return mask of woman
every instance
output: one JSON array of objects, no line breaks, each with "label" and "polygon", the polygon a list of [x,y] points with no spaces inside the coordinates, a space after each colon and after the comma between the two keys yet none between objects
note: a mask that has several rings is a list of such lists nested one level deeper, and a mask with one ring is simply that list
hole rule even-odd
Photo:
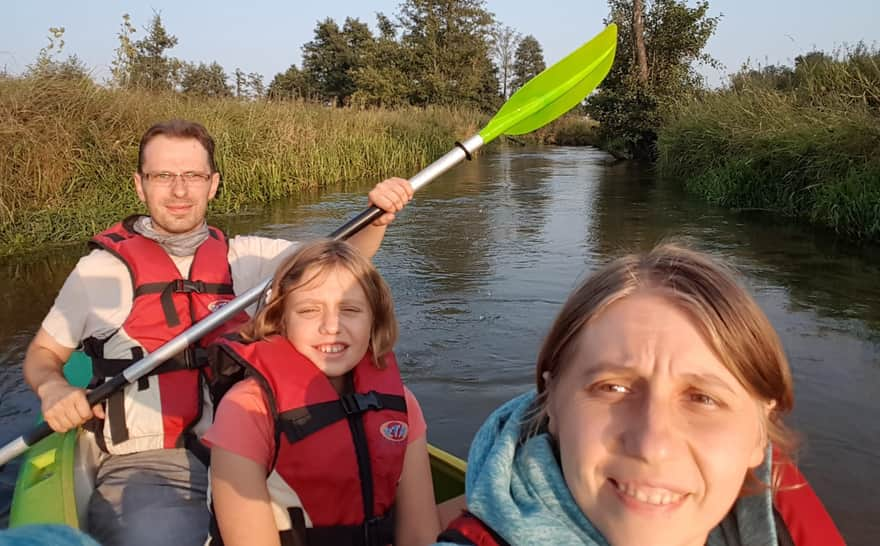
[{"label": "woman", "polygon": [[537,364],[537,392],[523,395],[498,408],[478,432],[470,450],[467,481],[468,514],[457,519],[440,539],[460,544],[554,544],[691,546],[802,544],[805,538],[817,544],[843,544],[835,526],[808,487],[791,490],[795,435],[782,422],[793,405],[792,378],[782,347],[766,316],[726,270],[701,254],[666,244],[645,255],[622,257],[586,280],[568,298],[543,344]]}]

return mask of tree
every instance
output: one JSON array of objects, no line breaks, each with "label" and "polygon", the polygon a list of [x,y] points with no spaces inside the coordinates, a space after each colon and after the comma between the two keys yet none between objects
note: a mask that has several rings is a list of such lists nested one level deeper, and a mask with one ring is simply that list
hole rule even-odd
[{"label": "tree", "polygon": [[408,53],[397,40],[397,30],[393,22],[382,13],[377,13],[377,24],[379,35],[364,53],[361,66],[352,71],[356,90],[352,98],[353,103],[363,106],[394,107],[407,103],[410,90],[410,80],[406,73],[409,66]]},{"label": "tree", "polygon": [[183,93],[207,97],[228,97],[232,95],[232,90],[228,83],[228,77],[220,64],[214,62],[209,65],[202,63],[197,64],[191,63],[183,63],[181,73],[181,89]]},{"label": "tree", "polygon": [[234,72],[234,90],[235,96],[241,98],[246,92],[246,84],[247,86],[246,77],[244,71],[237,67]]},{"label": "tree", "polygon": [[606,23],[615,22],[618,26],[617,48],[614,65],[599,90],[587,100],[587,110],[600,124],[600,136],[606,148],[617,156],[653,158],[657,130],[662,122],[661,110],[663,106],[698,89],[702,84],[702,79],[693,67],[696,62],[718,67],[717,61],[703,51],[708,40],[716,29],[719,19],[708,15],[709,3],[703,0],[691,7],[683,0],[655,0],[646,4],[643,16],[645,57],[647,64],[647,76],[643,72],[637,52],[635,0],[609,0],[611,12]]},{"label": "tree", "polygon": [[324,100],[333,100],[338,107],[347,103],[351,95],[355,92],[354,73],[362,66],[364,51],[370,47],[374,39],[367,25],[357,19],[347,18],[341,31],[333,18],[327,18],[316,26],[314,39],[303,46],[303,71],[311,81],[315,83],[316,91]]},{"label": "tree", "polygon": [[541,45],[534,36],[528,35],[521,40],[516,50],[513,66],[512,92],[518,89],[546,68]]},{"label": "tree", "polygon": [[302,99],[308,99],[313,97],[315,93],[315,85],[304,72],[294,65],[291,65],[284,73],[280,73],[275,75],[268,88],[267,94],[270,99],[278,100],[299,98]]},{"label": "tree", "polygon": [[644,38],[643,0],[633,0],[633,15],[632,26],[634,41],[633,46],[635,53],[638,78],[639,83],[646,86],[648,82],[648,71],[647,56]]},{"label": "tree", "polygon": [[433,104],[459,104],[476,106],[487,110],[495,107],[499,101],[498,84],[494,67],[489,57],[488,35],[494,20],[493,15],[485,9],[484,0],[406,0],[401,4],[398,16],[399,25],[402,30],[402,45],[410,62],[406,73],[413,82],[409,99],[412,104],[420,105]]},{"label": "tree", "polygon": [[514,76],[514,72],[513,68],[515,55],[522,38],[520,34],[510,27],[499,23],[493,26],[491,33],[490,52],[498,72],[498,79],[501,86],[501,95],[503,99],[507,99],[512,91],[511,86]]},{"label": "tree", "polygon": [[[145,28],[147,34],[144,38],[133,43],[134,51],[133,58],[128,61],[128,76],[126,80],[128,86],[140,87],[152,90],[167,90],[172,89],[176,79],[180,64],[177,60],[166,56],[166,51],[177,45],[178,39],[167,32],[162,23],[161,16],[157,11],[154,15],[149,26]],[[125,40],[130,40],[128,29],[124,28],[120,33],[120,47],[125,48]],[[125,26],[126,16],[123,25]]]},{"label": "tree", "polygon": [[250,92],[250,96],[256,99],[265,96],[266,92],[265,86],[263,80],[263,75],[258,73],[253,72],[247,74],[247,78],[246,82]]}]

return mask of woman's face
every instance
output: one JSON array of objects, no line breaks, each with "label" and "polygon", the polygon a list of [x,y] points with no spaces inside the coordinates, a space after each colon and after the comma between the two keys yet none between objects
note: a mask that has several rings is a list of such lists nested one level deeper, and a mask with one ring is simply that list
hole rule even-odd
[{"label": "woman's face", "polygon": [[[346,269],[338,267],[320,273],[310,283],[288,294],[285,302],[284,319],[285,335],[295,348],[327,376],[338,391],[342,388],[344,375],[354,368],[369,349],[373,320],[370,304],[364,291],[354,275]],[[312,278],[316,271],[307,268],[304,278]]]},{"label": "woman's face", "polygon": [[564,478],[578,506],[614,546],[656,544],[672,546],[704,545],[709,531],[725,516],[737,498],[748,469],[762,463],[765,445],[763,424],[767,406],[752,397],[718,359],[688,316],[658,294],[638,293],[612,304],[579,333],[568,360],[562,363],[559,376],[550,380],[547,406],[551,433],[558,439]]}]

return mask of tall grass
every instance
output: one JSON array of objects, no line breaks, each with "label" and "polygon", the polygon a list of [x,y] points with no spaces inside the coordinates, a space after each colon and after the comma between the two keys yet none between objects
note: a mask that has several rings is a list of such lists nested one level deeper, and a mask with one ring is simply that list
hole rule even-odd
[{"label": "tall grass", "polygon": [[763,209],[824,225],[854,239],[880,240],[880,57],[879,53],[858,48],[836,57],[822,55],[803,60],[785,75],[785,81],[752,71],[751,77],[738,76],[732,88],[695,97],[675,105],[668,114],[658,140],[660,173],[681,179],[688,189],[726,207]]},{"label": "tall grass", "polygon": [[83,240],[123,216],[142,209],[132,188],[131,175],[136,166],[138,140],[145,129],[155,122],[177,117],[203,122],[217,142],[216,160],[224,181],[223,192],[212,204],[212,213],[227,214],[253,203],[263,203],[316,185],[411,174],[448,150],[455,139],[474,133],[484,120],[474,111],[442,108],[367,111],[331,108],[298,102],[246,102],[230,99],[191,99],[176,93],[161,94],[108,90],[86,79],[0,78],[0,256],[43,245]]}]

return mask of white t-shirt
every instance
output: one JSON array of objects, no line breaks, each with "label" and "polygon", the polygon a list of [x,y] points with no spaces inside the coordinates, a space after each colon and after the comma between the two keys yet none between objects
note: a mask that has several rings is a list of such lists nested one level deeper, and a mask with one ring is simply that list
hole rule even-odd
[{"label": "white t-shirt", "polygon": [[[83,340],[90,337],[106,338],[120,328],[132,309],[133,292],[131,278],[127,268],[122,262],[107,251],[96,249],[79,260],[72,273],[68,276],[53,305],[42,324],[42,328],[60,345],[74,349]],[[240,294],[252,288],[273,274],[280,263],[297,245],[291,241],[253,236],[237,236],[229,239],[228,257],[235,293]],[[193,257],[171,257],[183,277],[187,276]],[[107,345],[104,350],[107,357],[125,357],[129,352],[114,356],[114,347]]]}]

